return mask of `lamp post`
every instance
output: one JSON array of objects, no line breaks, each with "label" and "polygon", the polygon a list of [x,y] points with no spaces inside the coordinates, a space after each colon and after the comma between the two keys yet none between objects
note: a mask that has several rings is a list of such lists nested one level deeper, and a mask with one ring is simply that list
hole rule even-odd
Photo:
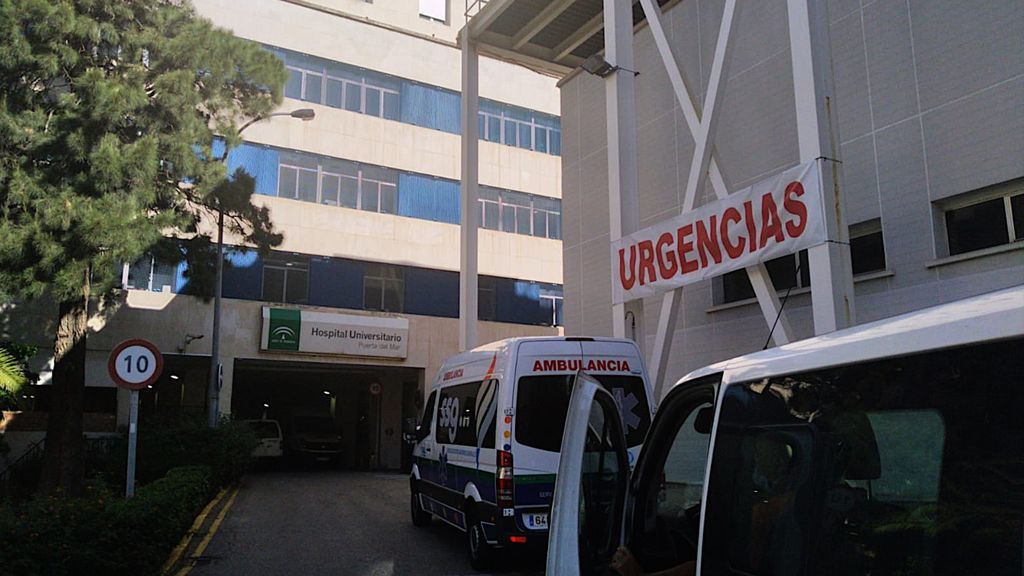
[{"label": "lamp post", "polygon": [[[224,213],[218,201],[217,257],[215,271],[214,302],[211,351],[208,387],[208,426],[216,427],[219,420],[219,398],[222,369],[219,358],[220,346],[220,330],[224,251],[223,244]],[[308,108],[304,108],[288,112],[277,112],[255,117],[244,124],[237,130],[237,136],[256,122],[275,116],[289,116],[306,122],[315,119],[315,110]],[[220,160],[226,163],[227,151]]]}]

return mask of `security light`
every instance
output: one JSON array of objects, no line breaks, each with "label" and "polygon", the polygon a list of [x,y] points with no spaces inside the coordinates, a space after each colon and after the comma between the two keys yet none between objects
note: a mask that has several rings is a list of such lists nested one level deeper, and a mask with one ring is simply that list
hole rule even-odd
[{"label": "security light", "polygon": [[309,121],[315,119],[315,110],[308,108],[304,108],[295,110],[289,113],[291,117],[300,119],[304,121]]},{"label": "security light", "polygon": [[328,396],[332,395],[331,391],[325,389],[321,391],[324,392],[322,393]]},{"label": "security light", "polygon": [[268,403],[263,403],[263,407],[265,408],[269,408],[270,406],[270,404]]},{"label": "security light", "polygon": [[170,379],[175,380],[179,380],[179,376],[175,374],[171,374],[170,377]]},{"label": "security light", "polygon": [[607,62],[599,53],[595,53],[587,58],[582,64],[581,67],[587,72],[603,79],[619,68]]}]

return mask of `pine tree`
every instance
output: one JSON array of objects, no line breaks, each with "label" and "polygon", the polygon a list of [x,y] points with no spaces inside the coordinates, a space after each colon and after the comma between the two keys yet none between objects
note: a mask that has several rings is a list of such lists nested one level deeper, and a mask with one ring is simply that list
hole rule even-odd
[{"label": "pine tree", "polygon": [[0,296],[27,300],[48,294],[59,302],[59,321],[54,341],[53,397],[44,456],[43,488],[60,488],[72,495],[81,491],[83,467],[82,402],[84,387],[86,328],[91,297],[104,295],[115,285],[117,264],[134,261],[169,234],[208,249],[209,241],[197,224],[221,207],[229,230],[263,250],[280,243],[265,209],[252,205],[253,179],[229,176],[215,149],[220,135],[229,147],[238,143],[238,125],[268,113],[280,103],[286,74],[280,61],[254,43],[244,41],[198,17],[189,3],[179,0],[0,0]]}]

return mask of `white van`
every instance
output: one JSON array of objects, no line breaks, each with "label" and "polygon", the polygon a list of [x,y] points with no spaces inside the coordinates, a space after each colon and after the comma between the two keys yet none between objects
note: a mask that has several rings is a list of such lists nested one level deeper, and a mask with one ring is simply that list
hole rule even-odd
[{"label": "white van", "polygon": [[615,554],[622,573],[659,572],[712,575],[869,575],[921,574],[1024,575],[1024,287],[1017,287],[860,326],[721,362],[687,375],[672,388],[661,403],[640,456],[631,473],[615,400],[587,375],[578,376],[563,439],[549,543],[547,574],[565,576],[606,572]]},{"label": "white van", "polygon": [[412,521],[422,527],[435,517],[467,533],[467,545],[472,566],[480,569],[488,564],[495,549],[515,545],[545,544],[547,537],[548,517],[572,380],[578,371],[589,373],[614,401],[626,426],[625,441],[626,458],[635,457],[652,419],[651,389],[638,348],[631,340],[604,338],[535,337],[505,339],[448,358],[436,377],[417,430],[410,481]]}]

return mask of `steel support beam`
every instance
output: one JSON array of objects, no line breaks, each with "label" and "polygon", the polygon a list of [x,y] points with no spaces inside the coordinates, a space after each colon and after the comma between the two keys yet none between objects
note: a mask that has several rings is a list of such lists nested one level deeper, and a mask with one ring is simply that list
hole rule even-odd
[{"label": "steel support beam", "polygon": [[460,227],[460,296],[459,341],[460,350],[468,350],[477,346],[478,302],[478,230],[479,208],[477,204],[478,192],[479,153],[478,138],[479,61],[476,44],[464,28],[460,38],[462,57],[462,83],[461,116],[462,131],[461,146],[461,204]]},{"label": "steel support beam", "polygon": [[525,25],[512,39],[512,49],[517,50],[539,33],[573,4],[576,0],[558,0],[552,2]]},{"label": "steel support beam", "polygon": [[[635,83],[633,55],[633,29],[631,3],[618,0],[604,0],[605,59],[618,68],[605,78],[606,102],[610,236],[612,242],[639,229],[638,180],[636,146],[636,116]],[[617,304],[612,306],[613,336],[626,337],[626,304]],[[638,301],[629,307],[636,321],[643,319],[642,302]]]},{"label": "steel support beam", "polygon": [[800,162],[819,159],[824,205],[826,209],[826,226],[829,242],[809,250],[812,306],[815,334],[823,334],[855,324],[855,307],[848,234],[842,191],[842,170],[839,154],[839,137],[835,114],[834,84],[827,3],[816,0],[788,0],[789,24]]}]

